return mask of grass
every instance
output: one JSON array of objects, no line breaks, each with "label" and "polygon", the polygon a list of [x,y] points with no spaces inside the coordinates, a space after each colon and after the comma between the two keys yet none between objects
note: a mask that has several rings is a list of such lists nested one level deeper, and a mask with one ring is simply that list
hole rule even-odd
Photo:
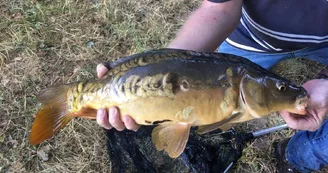
[{"label": "grass", "polygon": [[[163,47],[173,39],[177,31],[191,11],[199,5],[200,1],[192,0],[182,0],[178,1],[170,0],[161,1],[153,0],[144,0],[134,1],[122,0],[118,1],[110,0],[94,0],[76,1],[71,0],[17,1],[1,0],[0,5],[0,65],[0,168],[0,172],[111,172],[111,164],[106,152],[105,135],[100,127],[95,122],[81,119],[75,119],[54,138],[45,142],[38,146],[29,145],[28,138],[35,112],[41,107],[34,98],[40,91],[51,85],[59,83],[67,83],[84,79],[96,77],[95,73],[96,65],[112,59],[150,49]],[[293,130],[283,130],[258,139],[248,144],[243,156],[238,163],[236,172],[274,172],[275,168],[271,145],[274,140],[284,138],[293,134]],[[270,118],[241,124],[238,128],[251,131],[258,129],[283,123],[280,117],[276,115]],[[303,70],[301,73],[283,68],[277,71],[294,79],[305,80],[304,74],[313,75],[302,65],[295,65],[294,61],[287,65]]]},{"label": "grass", "polygon": [[120,1],[104,0],[80,1],[63,0],[51,1],[0,1],[1,20],[0,29],[0,108],[2,116],[0,116],[0,151],[0,172],[110,172],[110,161],[106,153],[105,136],[102,130],[94,121],[76,119],[54,138],[36,147],[28,145],[28,138],[34,115],[40,106],[35,100],[35,96],[43,89],[51,85],[59,83],[67,83],[87,78],[95,78],[96,64],[144,50],[163,47],[172,38],[189,11],[196,5],[195,1],[160,1],[150,0],[130,1],[124,0]]}]

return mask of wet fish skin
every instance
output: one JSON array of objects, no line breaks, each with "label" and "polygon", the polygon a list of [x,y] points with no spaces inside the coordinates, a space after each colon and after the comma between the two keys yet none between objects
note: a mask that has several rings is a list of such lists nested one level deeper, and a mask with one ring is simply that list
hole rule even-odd
[{"label": "wet fish skin", "polygon": [[307,97],[306,91],[302,88],[283,78],[272,73],[244,58],[228,54],[218,53],[204,53],[184,50],[168,49],[163,49],[144,52],[123,58],[106,64],[110,71],[107,78],[103,79],[57,86],[47,89],[37,99],[44,104],[43,108],[38,112],[31,131],[30,140],[31,144],[37,144],[51,137],[69,122],[74,117],[96,119],[96,109],[116,106],[120,109],[121,115],[130,115],[139,125],[158,125],[154,129],[152,136],[155,145],[158,150],[165,150],[173,158],[178,157],[183,150],[188,139],[190,126],[200,126],[200,133],[211,131],[225,124],[241,122],[266,116],[275,111],[284,110],[296,111],[296,113],[304,113]]}]

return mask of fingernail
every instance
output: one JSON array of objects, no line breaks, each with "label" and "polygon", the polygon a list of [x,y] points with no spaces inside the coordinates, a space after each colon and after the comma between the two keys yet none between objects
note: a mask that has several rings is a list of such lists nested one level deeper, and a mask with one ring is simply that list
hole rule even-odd
[{"label": "fingernail", "polygon": [[98,78],[100,78],[101,77],[100,72],[101,64],[98,64],[96,68]]},{"label": "fingernail", "polygon": [[138,128],[133,130],[135,132],[137,132],[139,128],[138,126]]},{"label": "fingernail", "polygon": [[113,128],[110,124],[109,127],[105,128],[108,130],[111,130]]}]

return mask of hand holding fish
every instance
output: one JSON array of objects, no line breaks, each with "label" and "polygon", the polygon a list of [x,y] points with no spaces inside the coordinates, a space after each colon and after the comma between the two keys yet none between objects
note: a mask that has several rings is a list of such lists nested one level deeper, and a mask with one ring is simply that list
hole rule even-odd
[{"label": "hand holding fish", "polygon": [[308,92],[310,96],[310,102],[308,103],[307,112],[308,112],[306,116],[302,115],[303,116],[298,116],[287,111],[282,111],[280,112],[283,119],[285,120],[289,127],[294,128],[292,129],[305,130],[314,131],[318,129],[321,125],[328,113],[328,80],[318,79],[307,81],[303,86]]},{"label": "hand holding fish", "polygon": [[[136,124],[136,123],[133,118],[132,118],[129,116],[128,115],[123,117],[123,120],[120,119],[120,115],[119,110],[115,107],[113,107],[109,109],[109,115],[108,112],[107,113],[106,109],[102,108],[97,111],[97,123],[102,127],[106,129],[110,129],[114,127],[115,128],[119,131],[121,131],[125,129],[126,128],[130,130],[136,131],[138,130],[140,126]],[[99,64],[97,67],[97,75],[100,79],[101,78],[108,72],[108,70],[103,64]]]}]

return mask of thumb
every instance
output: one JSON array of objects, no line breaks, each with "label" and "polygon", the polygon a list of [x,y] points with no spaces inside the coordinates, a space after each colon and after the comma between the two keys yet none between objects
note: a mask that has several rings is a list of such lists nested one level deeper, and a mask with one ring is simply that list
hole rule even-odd
[{"label": "thumb", "polygon": [[307,106],[309,109],[315,109],[327,107],[325,106],[328,105],[328,104],[324,104],[326,103],[322,102],[310,101]]},{"label": "thumb", "polygon": [[306,130],[313,131],[317,130],[320,126],[320,121],[317,121],[311,113],[307,113],[309,114],[305,116],[301,116],[293,114],[292,114],[286,111],[281,111],[280,113],[282,117],[290,128],[298,130]]},{"label": "thumb", "polygon": [[327,93],[321,92],[320,91],[314,94],[312,94],[307,106],[309,108],[315,109],[328,107],[328,101],[326,97],[327,97],[328,93],[327,91]]},{"label": "thumb", "polygon": [[285,121],[290,128],[297,129],[299,128],[298,122],[297,118],[293,116],[290,112],[286,111],[280,111],[280,114],[281,116]]}]

